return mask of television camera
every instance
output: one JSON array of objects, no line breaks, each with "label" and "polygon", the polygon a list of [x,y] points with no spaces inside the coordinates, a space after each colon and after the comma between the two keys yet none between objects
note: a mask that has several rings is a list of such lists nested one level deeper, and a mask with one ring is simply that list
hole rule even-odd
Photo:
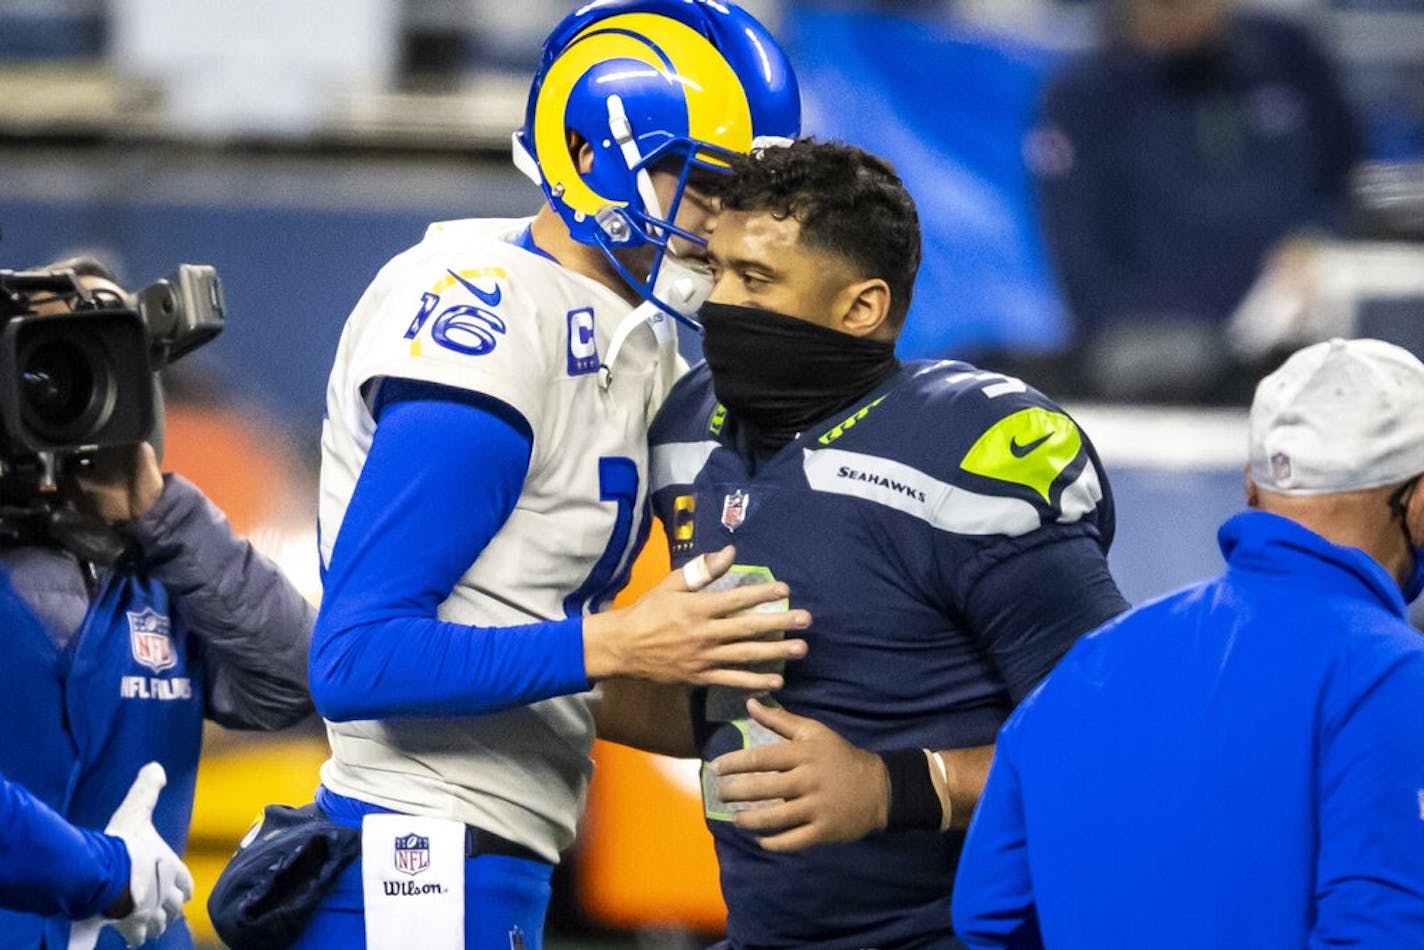
[{"label": "television camera", "polygon": [[148,440],[161,420],[161,393],[154,373],[214,338],[224,326],[225,306],[220,280],[212,266],[183,264],[167,277],[127,295],[111,287],[92,287],[73,270],[0,270],[0,541],[25,542],[55,534],[56,518],[63,518],[58,497],[59,480],[68,467],[85,464],[85,458],[100,449]]}]

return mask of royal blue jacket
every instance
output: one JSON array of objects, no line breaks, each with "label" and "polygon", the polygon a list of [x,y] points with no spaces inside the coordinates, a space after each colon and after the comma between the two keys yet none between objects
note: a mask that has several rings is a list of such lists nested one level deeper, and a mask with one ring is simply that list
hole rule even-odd
[{"label": "royal blue jacket", "polygon": [[[136,568],[101,572],[91,593],[85,589],[80,566],[64,552],[40,547],[0,550],[0,665],[7,678],[0,696],[0,772],[77,828],[104,829],[143,764],[158,760],[168,775],[152,819],[160,835],[181,855],[187,840],[204,717],[238,728],[276,728],[293,723],[312,711],[304,676],[313,611],[273,565],[234,535],[223,516],[189,483],[172,476],[153,509],[128,527],[144,553]],[[34,900],[21,902],[26,913],[0,910],[0,948],[66,946],[70,912],[85,915],[95,904],[56,909],[52,898],[34,892]],[[40,856],[0,848],[0,881],[22,882]],[[152,945],[166,949],[193,945],[187,926],[179,921]],[[11,839],[23,829],[24,809],[13,809],[0,835]],[[69,628],[65,604],[79,598],[82,617],[75,630]],[[106,928],[98,946],[104,950],[124,945],[116,931]],[[107,867],[127,880],[127,868],[109,860]],[[90,873],[83,863],[71,869],[77,878]],[[112,839],[94,835],[96,846]]]},{"label": "royal blue jacket", "polygon": [[1290,520],[1258,511],[1231,518],[1220,531],[1226,574],[1131,611],[1082,640],[1008,721],[963,853],[953,898],[955,930],[970,947],[1155,948],[1247,947],[1262,950],[1347,946],[1386,950],[1424,946],[1424,637],[1407,624],[1399,585],[1378,563],[1358,549],[1336,546]]}]

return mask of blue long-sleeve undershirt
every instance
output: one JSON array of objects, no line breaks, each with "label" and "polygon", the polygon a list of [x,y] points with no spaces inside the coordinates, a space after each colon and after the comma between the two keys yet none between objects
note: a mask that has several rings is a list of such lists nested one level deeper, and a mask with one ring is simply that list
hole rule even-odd
[{"label": "blue long-sleeve undershirt", "polygon": [[60,915],[76,920],[97,916],[116,901],[128,886],[131,866],[127,849],[119,838],[97,832],[77,828],[23,788],[0,778],[0,908],[46,916]]},{"label": "blue long-sleeve undershirt", "polygon": [[532,440],[527,423],[510,407],[474,393],[390,378],[383,384],[372,445],[342,522],[324,581],[324,596],[312,637],[310,679],[316,707],[327,720],[468,716],[502,710],[590,688],[583,666],[582,617],[510,627],[479,627],[438,620],[436,610],[512,513],[529,468]]}]

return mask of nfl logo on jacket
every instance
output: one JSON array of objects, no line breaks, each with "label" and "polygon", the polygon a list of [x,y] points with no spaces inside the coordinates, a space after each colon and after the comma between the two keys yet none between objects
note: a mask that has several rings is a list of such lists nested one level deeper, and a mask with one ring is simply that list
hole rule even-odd
[{"label": "nfl logo on jacket", "polygon": [[155,611],[150,606],[139,612],[127,612],[127,618],[130,630],[132,654],[135,660],[156,674],[176,665],[176,655],[169,635],[170,625],[168,617]]}]

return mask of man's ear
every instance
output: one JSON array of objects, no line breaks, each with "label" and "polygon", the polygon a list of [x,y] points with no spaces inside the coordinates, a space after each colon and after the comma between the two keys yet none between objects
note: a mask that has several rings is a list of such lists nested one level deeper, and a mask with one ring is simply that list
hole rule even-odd
[{"label": "man's ear", "polygon": [[594,152],[592,147],[584,137],[570,128],[566,134],[567,147],[576,167],[581,174],[587,174],[592,170],[594,159]]},{"label": "man's ear", "polygon": [[850,335],[883,339],[893,339],[893,329],[889,324],[889,313],[891,302],[891,293],[887,283],[882,278],[872,278],[851,284],[837,298],[837,309],[840,313],[837,329]]},{"label": "man's ear", "polygon": [[1244,488],[1246,503],[1249,508],[1255,509],[1260,507],[1260,499],[1259,488],[1251,476],[1249,466],[1244,470]]},{"label": "man's ear", "polygon": [[1424,475],[1417,476],[1410,492],[1405,508],[1406,525],[1419,525],[1424,526]]}]

